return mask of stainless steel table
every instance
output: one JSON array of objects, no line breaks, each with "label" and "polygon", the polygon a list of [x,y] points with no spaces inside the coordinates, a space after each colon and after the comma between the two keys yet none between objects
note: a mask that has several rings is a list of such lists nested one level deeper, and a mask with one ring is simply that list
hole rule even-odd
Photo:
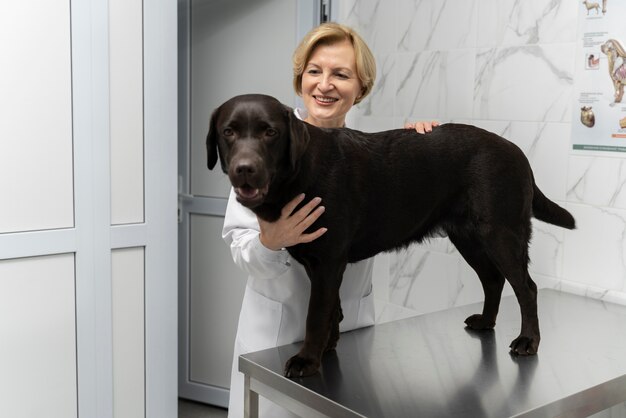
[{"label": "stainless steel table", "polygon": [[336,352],[326,354],[319,374],[307,378],[289,379],[282,377],[283,367],[288,358],[298,351],[300,344],[293,344],[243,355],[239,361],[239,368],[246,376],[246,409],[250,417],[256,417],[260,394],[304,417],[473,417],[584,417],[626,401],[626,307],[550,290],[540,290],[538,300],[542,338],[538,356],[516,357],[509,354],[508,345],[518,334],[520,325],[519,307],[514,297],[503,298],[495,331],[475,332],[463,328],[463,320],[469,315],[480,311],[481,304],[466,306],[366,328],[342,334]]}]

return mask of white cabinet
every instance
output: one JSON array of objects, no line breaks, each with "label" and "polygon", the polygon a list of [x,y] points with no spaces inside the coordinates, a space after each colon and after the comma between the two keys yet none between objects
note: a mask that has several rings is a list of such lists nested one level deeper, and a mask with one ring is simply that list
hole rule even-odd
[{"label": "white cabinet", "polygon": [[170,418],[177,415],[176,228],[177,70],[176,0],[35,0],[26,2],[3,2],[0,6],[0,34],[3,56],[0,72],[0,282],[0,417],[18,417]]}]

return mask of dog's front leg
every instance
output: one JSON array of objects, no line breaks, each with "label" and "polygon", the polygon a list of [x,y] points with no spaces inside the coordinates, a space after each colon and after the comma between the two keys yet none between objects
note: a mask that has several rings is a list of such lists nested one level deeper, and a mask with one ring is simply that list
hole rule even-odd
[{"label": "dog's front leg", "polygon": [[287,361],[285,368],[285,377],[300,377],[315,374],[319,369],[322,355],[328,345],[334,322],[338,321],[337,314],[339,310],[339,290],[346,265],[345,263],[337,263],[325,262],[325,266],[308,267],[307,272],[311,281],[311,291],[307,316],[305,337],[303,346],[298,353]]}]

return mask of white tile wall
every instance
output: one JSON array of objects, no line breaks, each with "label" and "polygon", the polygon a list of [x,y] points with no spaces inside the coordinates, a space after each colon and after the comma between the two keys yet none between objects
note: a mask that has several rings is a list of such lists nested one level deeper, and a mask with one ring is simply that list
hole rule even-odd
[{"label": "white tile wall", "polygon": [[576,35],[578,4],[567,0],[548,1],[544,0],[530,0],[522,2],[514,0],[479,0],[478,22],[479,26],[477,46],[482,47],[504,46],[534,44],[543,44],[575,41]]},{"label": "white tile wall", "polygon": [[574,43],[562,43],[558,44],[530,45],[500,48],[480,49],[473,51],[476,56],[476,71],[473,88],[474,94],[473,117],[479,119],[564,122],[570,121],[573,80],[573,59],[575,47]]}]

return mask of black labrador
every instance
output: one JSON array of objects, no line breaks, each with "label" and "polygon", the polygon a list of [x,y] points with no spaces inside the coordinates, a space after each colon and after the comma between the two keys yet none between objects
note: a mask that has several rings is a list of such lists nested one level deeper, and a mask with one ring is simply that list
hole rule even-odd
[{"label": "black labrador", "polygon": [[300,351],[287,362],[284,374],[289,377],[311,375],[319,369],[322,353],[335,348],[339,335],[339,323],[342,319],[339,290],[346,265],[423,240],[440,231],[444,232],[480,278],[485,296],[483,312],[466,318],[465,323],[472,329],[492,329],[495,324],[505,279],[511,284],[521,308],[521,333],[509,346],[513,354],[530,355],[537,353],[540,337],[537,310],[537,289],[528,272],[528,246],[531,233],[531,217],[568,229],[576,228],[571,214],[544,196],[536,185],[528,160],[516,145],[488,131],[462,124],[444,124],[425,136],[407,128],[370,134],[348,129],[322,129],[298,120],[291,109],[272,97],[263,95],[244,95],[231,98],[213,112],[206,141],[209,169],[213,169],[219,157],[222,169],[228,175],[240,203],[250,209],[260,218],[271,222],[278,219],[285,204],[301,193],[322,197],[326,211],[309,230],[327,226],[328,231],[314,242],[288,247],[289,253],[304,266],[312,284],[304,343]]}]

